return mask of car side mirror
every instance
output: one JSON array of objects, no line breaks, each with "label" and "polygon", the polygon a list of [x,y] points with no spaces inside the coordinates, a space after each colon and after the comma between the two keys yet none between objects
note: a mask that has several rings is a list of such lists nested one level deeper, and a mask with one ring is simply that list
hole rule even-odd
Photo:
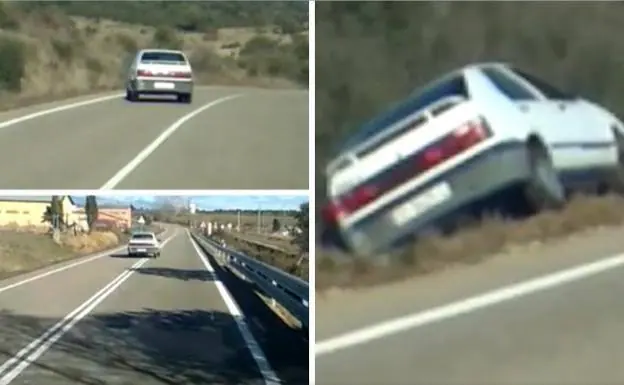
[{"label": "car side mirror", "polygon": [[162,239],[161,238],[157,238],[157,240],[160,244],[162,241]]}]

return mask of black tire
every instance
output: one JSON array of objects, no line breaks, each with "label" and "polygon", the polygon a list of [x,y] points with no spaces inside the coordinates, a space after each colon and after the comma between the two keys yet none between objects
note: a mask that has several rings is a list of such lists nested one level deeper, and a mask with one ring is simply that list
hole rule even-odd
[{"label": "black tire", "polygon": [[544,210],[557,210],[565,206],[566,200],[566,192],[561,182],[550,157],[543,145],[536,143],[530,143],[527,147],[527,158],[528,166],[530,171],[529,178],[526,182],[523,189],[523,196],[529,210],[536,212]]},{"label": "black tire", "polygon": [[609,173],[607,180],[607,184],[608,190],[618,194],[624,194],[624,135],[623,135],[617,131],[614,131],[618,153],[618,163],[614,169]]},{"label": "black tire", "polygon": [[138,95],[137,93],[130,90],[126,90],[126,100],[131,102],[135,102],[138,101]]},{"label": "black tire", "polygon": [[177,97],[178,102],[187,104],[191,104],[192,102],[192,94],[178,94]]}]

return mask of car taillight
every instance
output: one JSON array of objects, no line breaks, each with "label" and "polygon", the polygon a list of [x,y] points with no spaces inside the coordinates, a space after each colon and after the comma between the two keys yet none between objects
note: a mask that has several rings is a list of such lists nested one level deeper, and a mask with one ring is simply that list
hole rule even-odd
[{"label": "car taillight", "polygon": [[374,186],[365,185],[358,187],[352,191],[339,197],[333,202],[323,208],[322,213],[324,220],[329,223],[334,223],[342,216],[352,213],[365,206],[376,199],[379,196],[380,190]]},{"label": "car taillight", "polygon": [[437,143],[427,149],[419,156],[417,161],[421,171],[425,171],[459,154],[481,142],[491,136],[491,131],[484,119],[477,119],[463,124]]},{"label": "car taillight", "polygon": [[152,73],[150,71],[144,70],[137,70],[137,76],[141,76],[146,77],[152,76]]},{"label": "car taillight", "polygon": [[177,72],[173,74],[173,77],[180,78],[191,78],[192,74],[189,72]]}]

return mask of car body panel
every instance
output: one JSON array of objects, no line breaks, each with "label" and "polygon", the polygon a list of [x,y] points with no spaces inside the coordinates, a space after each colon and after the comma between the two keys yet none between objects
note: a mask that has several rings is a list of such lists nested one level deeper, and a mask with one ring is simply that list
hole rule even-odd
[{"label": "car body panel", "polygon": [[[439,208],[425,209],[397,228],[386,226],[395,237],[426,225],[420,219],[427,218],[431,219],[466,205],[491,193],[495,193],[513,181],[522,181],[527,179],[526,155],[518,156],[531,138],[539,140],[546,147],[555,168],[566,182],[577,177],[604,177],[603,173],[594,170],[607,170],[617,166],[618,158],[614,129],[624,130],[622,122],[604,108],[580,98],[567,95],[524,72],[504,63],[481,63],[456,70],[423,87],[420,92],[363,126],[364,134],[349,142],[326,168],[328,197],[333,201],[356,188],[376,181],[375,176],[398,171],[405,159],[446,135],[462,122],[478,117],[485,118],[494,135],[462,153],[398,185],[372,200],[340,217],[334,226],[348,238],[347,245],[365,244],[384,232],[377,225],[387,223],[389,213],[402,202],[421,193],[425,185],[451,176],[463,180],[462,173],[479,182],[475,194],[466,193],[463,186],[459,195],[452,193],[454,183],[450,181],[452,197]],[[491,164],[476,159],[515,159],[516,167],[506,162],[505,176],[491,170]],[[441,114],[435,112],[438,105],[450,101],[449,106],[443,106]],[[463,84],[444,85],[452,83],[461,78]],[[375,231],[361,231],[368,226]],[[514,143],[514,147],[509,150],[509,143]],[[463,181],[461,186],[471,185]]]},{"label": "car body panel", "polygon": [[[189,95],[193,93],[194,83],[192,66],[186,55],[181,51],[153,49],[145,49],[137,52],[128,71],[126,86],[127,90],[137,93],[154,95],[159,94]],[[143,60],[145,55],[153,55],[161,53],[171,56],[175,55],[179,56],[181,61],[177,62],[169,61],[147,60]]]}]

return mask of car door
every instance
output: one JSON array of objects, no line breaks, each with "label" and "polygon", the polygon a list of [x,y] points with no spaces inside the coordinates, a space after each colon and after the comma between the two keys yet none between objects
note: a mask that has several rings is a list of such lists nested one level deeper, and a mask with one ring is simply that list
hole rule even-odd
[{"label": "car door", "polygon": [[565,132],[557,128],[566,125],[564,118],[555,104],[550,103],[531,85],[502,65],[484,67],[482,70],[485,76],[493,83],[495,87],[512,101],[525,119],[531,130],[537,132],[550,150],[553,163],[556,169],[564,169],[572,166],[573,156],[563,145],[575,132],[572,128]]},{"label": "car door", "polygon": [[515,68],[513,72],[534,87],[543,95],[545,102],[552,106],[551,108],[558,110],[559,115],[563,125],[556,129],[565,135],[565,139],[558,144],[570,159],[569,168],[578,169],[585,169],[601,163],[606,149],[608,152],[608,144],[612,142],[612,134],[609,129],[608,125],[597,122],[594,115],[580,98],[563,91],[542,79],[525,71]]}]

